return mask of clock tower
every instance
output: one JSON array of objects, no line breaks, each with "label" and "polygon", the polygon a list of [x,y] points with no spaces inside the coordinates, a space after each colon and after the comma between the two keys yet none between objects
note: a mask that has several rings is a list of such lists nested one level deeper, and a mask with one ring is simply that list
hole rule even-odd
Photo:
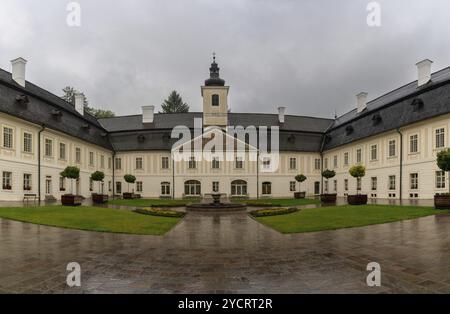
[{"label": "clock tower", "polygon": [[219,67],[215,60],[215,53],[213,53],[213,61],[210,68],[210,78],[206,79],[204,86],[201,87],[201,91],[203,99],[203,127],[216,126],[224,128],[228,125],[228,96],[229,86],[225,86],[225,81],[219,77]]}]

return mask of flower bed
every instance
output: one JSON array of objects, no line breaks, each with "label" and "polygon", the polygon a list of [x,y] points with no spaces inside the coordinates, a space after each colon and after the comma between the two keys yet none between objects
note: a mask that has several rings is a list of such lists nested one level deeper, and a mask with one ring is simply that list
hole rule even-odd
[{"label": "flower bed", "polygon": [[291,208],[278,208],[264,209],[252,211],[249,214],[255,217],[263,217],[281,215],[293,213],[298,211],[300,210],[294,207],[289,207]]},{"label": "flower bed", "polygon": [[161,209],[152,207],[151,208],[145,207],[147,208],[137,208],[133,210],[135,212],[141,214],[157,216],[170,217],[174,217],[179,218],[184,217],[185,213],[177,211],[165,209]]}]

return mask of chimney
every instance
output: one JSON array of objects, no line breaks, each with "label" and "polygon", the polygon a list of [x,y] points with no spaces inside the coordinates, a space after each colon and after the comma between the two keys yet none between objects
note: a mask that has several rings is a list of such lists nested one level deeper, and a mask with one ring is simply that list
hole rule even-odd
[{"label": "chimney", "polygon": [[285,113],[286,107],[278,107],[278,117],[279,123],[284,123],[285,121]]},{"label": "chimney", "polygon": [[357,113],[359,113],[363,111],[367,106],[367,98],[368,94],[366,92],[362,92],[357,95],[356,94],[357,100]]},{"label": "chimney", "polygon": [[78,113],[84,116],[84,104],[85,96],[81,93],[75,93],[75,97],[74,95],[75,101],[75,108]]},{"label": "chimney", "polygon": [[147,105],[149,106],[142,106],[142,123],[153,123],[154,119],[154,108],[156,108],[152,105]]},{"label": "chimney", "polygon": [[11,59],[12,69],[12,79],[17,83],[23,87],[25,87],[25,73],[27,60],[24,59],[20,57],[19,58],[12,60]]},{"label": "chimney", "polygon": [[418,87],[419,87],[428,83],[431,79],[431,66],[433,62],[433,61],[426,59],[421,61],[416,64],[418,72]]}]

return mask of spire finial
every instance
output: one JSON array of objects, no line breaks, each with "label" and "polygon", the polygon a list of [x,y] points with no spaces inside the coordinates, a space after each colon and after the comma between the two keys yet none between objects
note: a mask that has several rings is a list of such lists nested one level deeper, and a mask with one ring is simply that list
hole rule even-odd
[{"label": "spire finial", "polygon": [[215,62],[216,54],[215,52],[212,53],[213,57],[213,62]]}]

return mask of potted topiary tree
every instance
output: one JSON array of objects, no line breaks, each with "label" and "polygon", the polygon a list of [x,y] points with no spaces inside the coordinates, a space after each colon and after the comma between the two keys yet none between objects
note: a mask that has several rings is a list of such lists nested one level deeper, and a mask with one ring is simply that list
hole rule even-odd
[{"label": "potted topiary tree", "polygon": [[[330,193],[329,194],[327,190],[326,193],[320,195],[321,199],[322,202],[327,203],[332,203],[336,202],[337,193]],[[327,186],[328,184],[328,180],[332,178],[336,175],[335,171],[326,169],[326,170],[323,171],[322,176],[322,177],[326,178],[327,182]]]},{"label": "potted topiary tree", "polygon": [[135,183],[136,179],[137,178],[133,175],[129,174],[125,174],[124,176],[124,180],[128,183],[128,192],[123,193],[123,198],[126,199],[132,199],[133,197],[133,193],[129,192],[129,185]]},{"label": "potted topiary tree", "polygon": [[304,175],[302,174],[298,174],[300,175],[295,176],[295,179],[298,183],[299,181],[299,188],[300,192],[296,192],[295,191],[294,196],[296,199],[305,198],[306,194],[306,192],[302,192],[301,189],[301,183],[305,181],[308,178]]},{"label": "potted topiary tree", "polygon": [[65,194],[61,196],[61,201],[62,205],[67,206],[77,206],[81,205],[82,199],[82,197],[78,195],[74,195],[73,192],[73,180],[75,180],[79,178],[80,174],[80,170],[78,167],[72,166],[68,166],[60,173],[61,177],[72,180],[71,181],[71,193],[69,194]]},{"label": "potted topiary tree", "polygon": [[103,172],[99,171],[95,171],[95,172],[91,174],[91,180],[99,182],[99,188],[99,193],[92,193],[92,199],[93,203],[99,204],[106,203],[108,200],[108,195],[104,194],[103,195],[103,191],[100,191],[101,189],[101,183],[103,180],[105,176],[105,175]]},{"label": "potted topiary tree", "polygon": [[359,185],[361,178],[365,176],[365,167],[362,165],[353,165],[349,170],[350,175],[355,178],[357,179],[357,194],[355,195],[348,195],[347,198],[348,204],[353,205],[362,205],[367,204],[368,199],[367,194],[360,194],[360,185]]},{"label": "potted topiary tree", "polygon": [[[450,188],[450,149],[449,149],[438,152],[437,157],[437,164],[440,169],[445,172],[447,172],[449,180],[449,190]],[[435,208],[440,209],[450,209],[450,193],[437,193],[434,197]]]}]

